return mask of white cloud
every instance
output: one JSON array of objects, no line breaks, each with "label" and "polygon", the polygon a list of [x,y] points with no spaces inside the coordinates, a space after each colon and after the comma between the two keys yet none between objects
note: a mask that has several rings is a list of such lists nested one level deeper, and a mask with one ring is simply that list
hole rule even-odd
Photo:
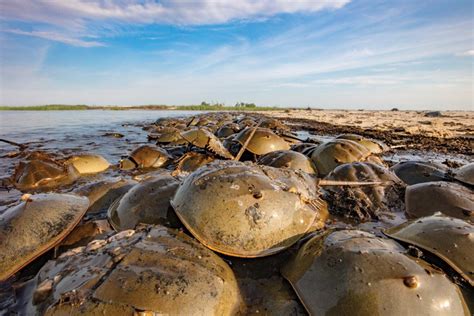
[{"label": "white cloud", "polygon": [[468,50],[464,52],[456,54],[458,56],[474,56],[474,49],[470,50]]},{"label": "white cloud", "polygon": [[66,35],[54,32],[44,31],[24,31],[16,29],[7,29],[3,31],[5,32],[28,36],[36,37],[58,42],[74,46],[83,47],[90,47],[105,46],[104,44],[96,41],[85,41],[78,38],[70,37]]},{"label": "white cloud", "polygon": [[324,0],[304,1],[282,0],[241,0],[237,1],[219,0],[198,0],[190,1],[168,0],[156,1],[144,0],[120,0],[116,1],[94,0],[90,1],[82,0],[53,1],[43,0],[17,0],[0,2],[0,10],[4,19],[14,19],[40,22],[62,26],[66,24],[67,26],[83,24],[91,20],[102,20],[106,19],[120,21],[141,23],[157,23],[187,25],[200,25],[225,23],[234,20],[250,19],[268,17],[284,13],[313,12],[325,9],[339,9],[351,0]]}]

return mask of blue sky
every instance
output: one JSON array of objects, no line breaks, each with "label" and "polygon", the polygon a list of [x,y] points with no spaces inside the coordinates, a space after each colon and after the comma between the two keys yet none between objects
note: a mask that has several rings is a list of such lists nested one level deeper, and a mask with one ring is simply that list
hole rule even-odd
[{"label": "blue sky", "polygon": [[265,105],[331,108],[402,109],[453,109],[474,110],[474,10],[472,1],[455,0],[439,1],[316,0],[312,1],[256,0],[196,0],[192,1],[108,0],[0,0],[0,105],[68,104],[125,105],[156,104],[196,104],[202,101],[217,101],[232,105],[239,101],[250,102]]}]

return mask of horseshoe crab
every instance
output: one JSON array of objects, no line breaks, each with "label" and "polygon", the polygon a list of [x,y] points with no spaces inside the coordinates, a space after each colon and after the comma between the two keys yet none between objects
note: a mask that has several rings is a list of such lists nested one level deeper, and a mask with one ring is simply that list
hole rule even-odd
[{"label": "horseshoe crab", "polygon": [[180,134],[180,130],[178,128],[172,127],[163,127],[159,129],[157,129],[155,133],[150,133],[148,136],[148,140],[154,140],[159,144],[185,144],[187,140],[184,140]]},{"label": "horseshoe crab", "polygon": [[412,185],[407,187],[405,197],[406,211],[408,215],[415,218],[432,215],[437,212],[441,212],[449,216],[455,217],[472,221],[474,216],[474,196],[473,191],[459,184],[450,182],[439,181],[437,182],[429,182]]},{"label": "horseshoe crab", "polygon": [[474,247],[474,225],[462,220],[445,216],[438,213],[432,216],[422,218],[404,223],[398,226],[389,229],[384,233],[388,236],[400,241],[415,245],[432,253],[440,258],[448,264],[474,287],[474,259],[473,255]]},{"label": "horseshoe crab", "polygon": [[454,171],[454,178],[457,180],[469,185],[474,186],[474,163],[470,163],[465,165]]},{"label": "horseshoe crab", "polygon": [[355,218],[362,221],[365,221],[379,218],[381,215],[396,212],[403,212],[404,208],[403,198],[405,185],[395,174],[388,169],[376,164],[367,162],[353,162],[340,165],[333,170],[324,180],[334,180],[360,182],[365,181],[379,183],[381,184],[358,186],[331,186],[324,189],[329,193],[325,197],[329,204],[331,213]]},{"label": "horseshoe crab", "polygon": [[259,257],[272,254],[289,247],[311,228],[319,228],[323,226],[328,214],[323,201],[317,196],[315,181],[305,173],[288,169],[281,169],[233,161],[215,161],[200,168],[188,176],[180,186],[171,202],[178,216],[189,231],[206,246],[223,254],[240,257]]},{"label": "horseshoe crab", "polygon": [[24,201],[18,205],[7,210],[0,216],[0,281],[3,281],[24,267],[40,255],[52,248],[64,238],[79,222],[87,210],[89,203],[88,198],[67,194],[60,194],[53,193],[49,194],[24,195]]},{"label": "horseshoe crab", "polygon": [[70,164],[81,174],[86,174],[99,173],[104,171],[110,167],[110,163],[106,159],[100,155],[92,154],[83,154],[81,155],[76,155],[70,158],[66,162],[66,164]]},{"label": "horseshoe crab", "polygon": [[18,189],[22,191],[39,191],[46,190],[73,183],[79,176],[77,171],[72,165],[64,165],[51,160],[42,160],[38,159],[25,162],[20,162],[15,171],[12,180],[13,185]]},{"label": "horseshoe crab", "polygon": [[81,314],[130,315],[175,314],[190,315],[229,315],[237,313],[241,308],[242,299],[233,272],[225,262],[211,251],[183,233],[158,226],[145,226],[137,230],[123,231],[104,240],[96,240],[83,247],[62,254],[57,260],[48,262],[40,271],[34,281],[35,288],[30,298],[26,313],[31,314],[62,315]]},{"label": "horseshoe crab", "polygon": [[[321,144],[314,149],[311,154],[311,158],[317,168],[318,172],[321,176],[325,176],[328,174],[338,166],[345,163],[361,161],[370,161],[371,153],[367,148],[353,141],[345,139],[335,139]],[[378,157],[373,156],[374,162],[378,162]]]},{"label": "horseshoe crab", "polygon": [[128,179],[116,178],[112,178],[95,182],[82,186],[77,189],[73,191],[74,194],[87,197],[89,199],[90,203],[87,213],[97,213],[108,209],[111,204],[118,198],[127,192],[131,188],[138,182]]},{"label": "horseshoe crab", "polygon": [[164,173],[159,175],[149,178],[131,188],[127,193],[113,203],[108,211],[108,215],[109,221],[114,229],[118,231],[135,228],[138,223],[155,224],[161,224],[170,227],[176,228],[180,226],[179,221],[176,217],[170,205],[170,200],[176,191],[179,184],[178,180],[168,174]]},{"label": "horseshoe crab", "polygon": [[179,160],[175,170],[177,174],[186,175],[194,171],[200,167],[215,160],[214,158],[208,155],[202,153],[194,152],[188,152],[182,156]]},{"label": "horseshoe crab", "polygon": [[199,128],[195,128],[181,133],[181,136],[193,145],[202,148],[206,149],[219,156],[228,159],[232,159],[234,158],[229,152],[223,145],[219,139],[207,129],[203,127]]},{"label": "horseshoe crab", "polygon": [[304,171],[309,174],[316,174],[317,172],[315,167],[311,159],[301,153],[295,151],[287,150],[278,150],[266,154],[260,157],[257,163],[273,167],[280,168],[287,168]]},{"label": "horseshoe crab", "polygon": [[171,157],[166,150],[155,146],[144,145],[139,147],[132,152],[129,157],[120,161],[120,169],[125,170],[148,168],[158,168],[164,166],[171,158]]},{"label": "horseshoe crab", "polygon": [[240,130],[239,125],[235,123],[228,123],[223,125],[217,130],[216,135],[217,137],[221,138],[225,138],[234,134]]},{"label": "horseshoe crab", "polygon": [[282,270],[283,275],[290,282],[310,314],[315,315],[470,315],[467,307],[458,287],[453,283],[440,271],[433,268],[420,259],[415,260],[407,256],[404,248],[392,240],[379,238],[367,232],[346,230],[314,237],[304,244],[297,254]]},{"label": "horseshoe crab", "polygon": [[448,180],[447,173],[448,175],[448,169],[441,164],[429,162],[421,161],[404,161],[396,164],[390,168],[397,176],[407,184],[410,185],[427,182],[436,181],[444,181]]},{"label": "horseshoe crab", "polygon": [[[265,128],[257,127],[255,132],[253,136],[247,145],[246,149],[254,154],[259,155],[263,155],[273,151],[280,150],[290,150],[290,145],[284,140],[269,129]],[[244,145],[250,136],[254,129],[255,128],[246,128],[237,134],[235,140],[239,142],[242,145]]]},{"label": "horseshoe crab", "polygon": [[354,134],[341,134],[336,137],[336,139],[345,139],[350,140],[356,142],[365,147],[373,154],[378,154],[388,150],[388,147],[383,143],[377,140],[366,138],[360,135]]}]

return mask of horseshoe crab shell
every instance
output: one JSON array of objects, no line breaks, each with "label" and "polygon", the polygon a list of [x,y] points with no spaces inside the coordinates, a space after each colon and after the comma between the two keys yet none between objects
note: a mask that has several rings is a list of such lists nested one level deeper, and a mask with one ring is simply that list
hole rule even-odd
[{"label": "horseshoe crab shell", "polygon": [[179,227],[179,221],[176,217],[170,205],[170,200],[177,189],[179,181],[173,177],[167,174],[162,174],[147,179],[137,184],[118,200],[112,204],[108,211],[108,215],[109,221],[114,229],[118,231],[135,228],[138,223],[155,224],[161,224],[170,227]]},{"label": "horseshoe crab shell", "polygon": [[88,198],[67,194],[60,194],[52,193],[50,194],[25,195],[25,201],[16,206],[9,209],[0,215],[0,281],[8,278],[39,256],[53,247],[61,241],[79,222],[87,210],[89,203]]},{"label": "horseshoe crab shell", "polygon": [[383,152],[387,150],[388,148],[385,144],[377,140],[366,138],[360,135],[354,134],[341,134],[336,137],[336,139],[345,139],[354,141],[367,148],[370,152],[374,154],[378,154]]},{"label": "horseshoe crab shell", "polygon": [[114,201],[123,195],[137,183],[137,182],[130,179],[114,178],[109,179],[100,180],[80,187],[74,190],[73,193],[80,196],[84,196],[89,199],[90,203],[87,213],[98,213],[105,210],[105,212]]},{"label": "horseshoe crab shell", "polygon": [[20,162],[15,171],[13,178],[13,183],[17,189],[22,191],[37,190],[48,190],[63,185],[67,185],[73,183],[79,176],[77,170],[71,166],[65,166],[52,160],[32,160],[25,162]]},{"label": "horseshoe crab shell", "polygon": [[311,159],[301,153],[289,150],[277,150],[279,151],[274,151],[261,156],[258,162],[260,164],[278,168],[288,168],[296,170],[300,170],[305,172],[309,174],[316,174],[317,171]]},{"label": "horseshoe crab shell", "polygon": [[183,233],[158,226],[146,226],[138,230],[123,231],[104,240],[94,240],[85,247],[77,248],[60,256],[57,260],[48,262],[40,271],[34,281],[36,287],[30,299],[28,314],[65,315],[75,314],[138,315],[166,314],[175,315],[231,315],[240,311],[242,299],[233,272],[225,262],[211,251]]},{"label": "horseshoe crab shell", "polygon": [[412,185],[407,187],[405,197],[406,211],[408,215],[415,218],[432,215],[437,212],[441,212],[446,215],[472,221],[474,217],[474,196],[473,191],[459,184],[450,182],[440,181],[436,182],[429,182]]},{"label": "horseshoe crab shell", "polygon": [[454,178],[457,180],[470,185],[474,187],[474,163],[470,163],[470,164],[465,165],[458,169],[454,171]]},{"label": "horseshoe crab shell", "polygon": [[445,181],[449,178],[447,177],[448,169],[440,164],[430,162],[418,161],[405,161],[396,164],[390,168],[397,176],[407,184],[410,185],[427,182],[436,181]]},{"label": "horseshoe crab shell", "polygon": [[203,127],[199,128],[195,128],[181,133],[181,136],[189,142],[197,147],[204,148],[212,152],[221,157],[229,159],[233,159],[234,158],[229,152],[223,145],[221,141],[213,134],[207,129]]},{"label": "horseshoe crab shell", "polygon": [[195,152],[188,152],[180,158],[176,167],[176,173],[181,175],[185,175],[194,171],[200,167],[215,160],[215,158],[209,155],[201,153]]},{"label": "horseshoe crab shell", "polygon": [[365,161],[372,153],[365,147],[353,141],[344,139],[334,139],[318,146],[312,151],[311,158],[317,168],[318,172],[321,176],[325,176],[328,174],[338,166],[345,163],[361,161]]},{"label": "horseshoe crab shell", "polygon": [[110,167],[110,163],[106,159],[100,155],[90,154],[83,154],[81,155],[76,155],[70,158],[66,162],[66,164],[70,164],[81,174],[86,174],[99,173],[104,171]]},{"label": "horseshoe crab shell", "polygon": [[259,257],[273,254],[290,246],[312,227],[321,228],[328,215],[325,205],[316,194],[315,182],[309,175],[289,169],[280,169],[233,161],[215,161],[200,168],[188,176],[178,189],[171,203],[178,216],[189,231],[200,241],[209,248],[227,255],[242,257]]},{"label": "horseshoe crab shell", "polygon": [[[278,150],[290,150],[290,145],[284,140],[269,129],[265,128],[258,127],[252,138],[247,145],[246,149],[251,152],[257,155],[262,155]],[[254,128],[247,128],[239,132],[236,136],[236,140],[243,146],[247,140],[250,136]]]},{"label": "horseshoe crab shell", "polygon": [[290,282],[310,314],[315,315],[469,315],[467,307],[458,287],[441,272],[434,269],[421,260],[415,260],[405,255],[405,249],[392,240],[383,239],[362,231],[337,231],[325,236],[315,236],[306,243],[292,260],[283,268],[282,273]]},{"label": "horseshoe crab shell", "polygon": [[441,215],[440,213],[432,216],[422,218],[404,223],[398,226],[389,229],[384,233],[390,237],[417,246],[430,252],[439,257],[459,273],[474,287],[474,225],[462,220]]},{"label": "horseshoe crab shell", "polygon": [[144,145],[139,147],[132,152],[129,157],[120,161],[120,168],[124,170],[129,170],[137,168],[158,168],[164,166],[168,162],[171,157],[166,150],[155,146]]},{"label": "horseshoe crab shell", "polygon": [[399,212],[403,212],[404,208],[403,198],[405,185],[395,174],[388,169],[377,164],[366,162],[353,162],[340,165],[333,170],[324,180],[352,181],[361,182],[381,182],[377,185],[351,186],[334,186],[326,187],[325,190],[329,193],[326,199],[329,203],[331,213],[355,218],[364,221],[376,219],[385,213]]}]

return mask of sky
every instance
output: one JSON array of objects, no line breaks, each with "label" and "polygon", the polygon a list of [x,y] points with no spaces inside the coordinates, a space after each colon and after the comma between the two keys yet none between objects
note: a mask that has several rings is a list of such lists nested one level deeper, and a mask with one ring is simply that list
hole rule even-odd
[{"label": "sky", "polygon": [[237,102],[252,102],[260,106],[281,106],[327,108],[368,109],[474,110],[474,8],[471,0],[396,1],[360,0],[125,0],[0,0],[0,105],[79,104],[97,105],[198,104],[204,101],[233,105]]}]

